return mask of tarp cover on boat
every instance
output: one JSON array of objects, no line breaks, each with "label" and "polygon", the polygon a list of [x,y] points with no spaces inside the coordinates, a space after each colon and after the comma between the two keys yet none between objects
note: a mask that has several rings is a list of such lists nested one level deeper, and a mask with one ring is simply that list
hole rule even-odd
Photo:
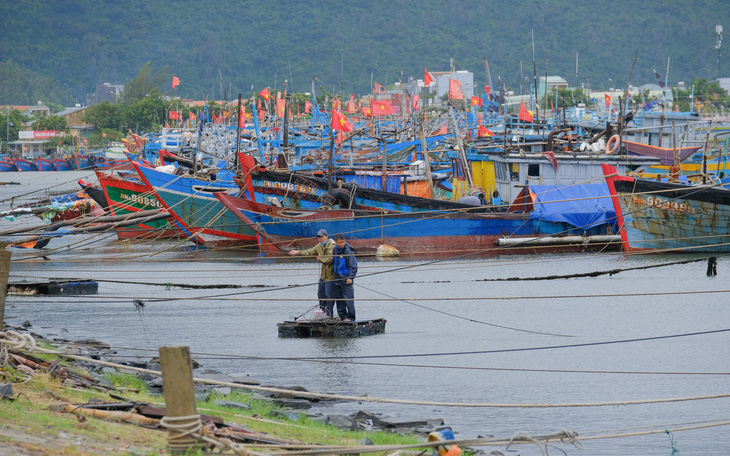
[{"label": "tarp cover on boat", "polygon": [[534,209],[530,214],[528,218],[554,222],[564,222],[585,229],[606,223],[614,224],[615,212],[610,196],[607,184],[583,184],[554,186],[538,185],[529,185],[529,191],[534,203]]}]

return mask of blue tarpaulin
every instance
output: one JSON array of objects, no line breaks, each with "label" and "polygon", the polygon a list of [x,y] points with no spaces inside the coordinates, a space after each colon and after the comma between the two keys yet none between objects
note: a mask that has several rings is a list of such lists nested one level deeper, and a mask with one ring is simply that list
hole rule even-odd
[{"label": "blue tarpaulin", "polygon": [[577,227],[585,229],[606,223],[615,224],[615,212],[606,183],[600,184],[581,184],[562,186],[530,185],[529,189],[534,201],[534,208],[528,218],[554,222],[565,222]]}]

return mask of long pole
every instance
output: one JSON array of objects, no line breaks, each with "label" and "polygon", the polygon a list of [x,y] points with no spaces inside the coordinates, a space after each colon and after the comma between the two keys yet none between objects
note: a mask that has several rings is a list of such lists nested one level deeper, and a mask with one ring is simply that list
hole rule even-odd
[{"label": "long pole", "polygon": [[238,96],[237,113],[237,134],[236,149],[236,153],[234,159],[234,168],[238,168],[239,166],[238,160],[238,156],[240,152],[241,126],[242,117],[242,96],[239,92]]},{"label": "long pole", "polygon": [[454,133],[456,137],[460,155],[462,160],[462,168],[468,184],[470,190],[473,186],[473,181],[467,155],[463,143],[462,138],[455,115],[453,107],[449,104],[449,111],[454,127]]},{"label": "long pole", "polygon": [[426,169],[426,175],[429,187],[429,197],[434,199],[435,195],[431,173],[430,158],[426,137],[425,136],[424,125],[422,122],[421,127],[421,136],[422,152]]}]

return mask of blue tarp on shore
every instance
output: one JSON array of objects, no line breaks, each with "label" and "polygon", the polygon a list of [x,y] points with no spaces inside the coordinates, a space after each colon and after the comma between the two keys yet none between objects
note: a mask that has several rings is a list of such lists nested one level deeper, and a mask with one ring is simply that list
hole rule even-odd
[{"label": "blue tarp on shore", "polygon": [[529,191],[533,195],[534,209],[528,218],[554,222],[565,222],[577,227],[585,229],[607,223],[615,225],[615,212],[606,183],[599,184],[581,184],[556,186],[536,185],[529,185]]}]

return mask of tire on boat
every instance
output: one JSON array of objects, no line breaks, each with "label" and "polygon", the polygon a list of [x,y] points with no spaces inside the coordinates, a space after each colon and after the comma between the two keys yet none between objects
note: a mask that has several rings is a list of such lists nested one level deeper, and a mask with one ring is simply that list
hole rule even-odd
[{"label": "tire on boat", "polygon": [[350,193],[346,190],[341,188],[337,188],[330,191],[325,199],[325,205],[331,206],[338,205],[343,209],[351,209],[352,203]]}]

